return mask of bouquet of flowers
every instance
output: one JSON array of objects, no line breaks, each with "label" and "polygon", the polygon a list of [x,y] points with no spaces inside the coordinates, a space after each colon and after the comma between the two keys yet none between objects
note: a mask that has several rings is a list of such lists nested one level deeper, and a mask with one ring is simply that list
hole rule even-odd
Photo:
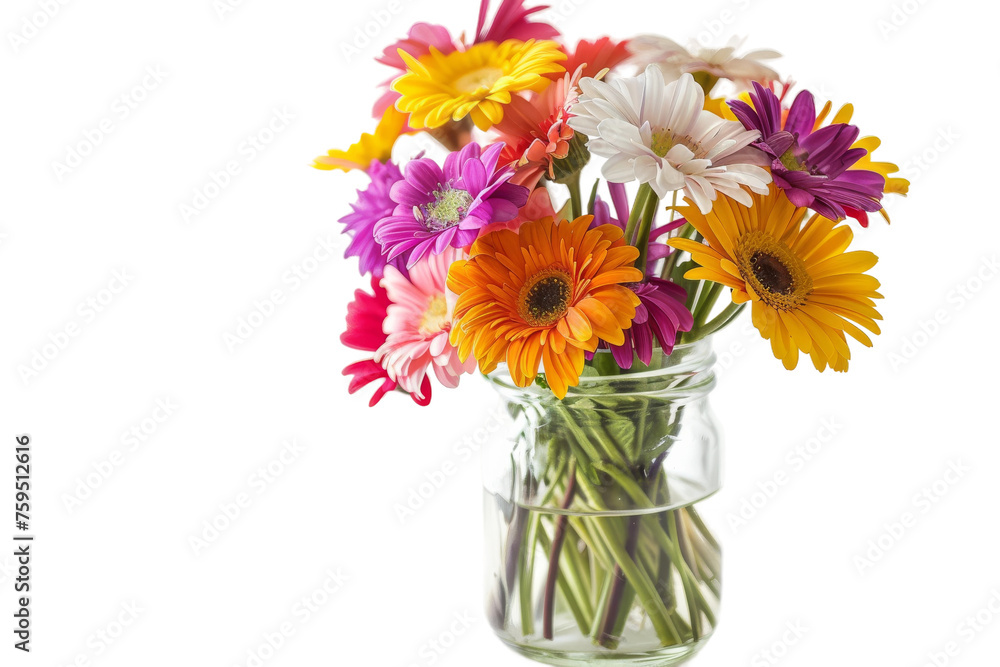
[{"label": "bouquet of flowers", "polygon": [[[419,23],[376,59],[392,70],[374,102],[375,130],[347,148],[315,158],[317,169],[365,172],[370,180],[341,221],[371,291],[357,290],[341,342],[366,354],[346,369],[352,393],[375,382],[372,406],[394,391],[427,406],[435,382],[452,389],[477,369],[495,383],[506,402],[514,430],[487,481],[489,616],[501,638],[528,656],[558,665],[600,657],[663,664],[687,659],[712,632],[721,588],[719,547],[697,511],[697,503],[718,489],[717,434],[705,397],[714,384],[709,336],[734,321],[749,303],[753,325],[789,371],[806,355],[817,370],[847,371],[851,353],[848,338],[868,347],[879,332],[874,253],[851,249],[854,223],[866,228],[888,193],[905,195],[908,185],[893,164],[874,159],[879,139],[859,134],[849,103],[835,112],[764,64],[779,54],[762,50],[738,56],[739,42],[720,49],[686,48],[662,36],[567,41],[522,0],[503,0],[493,15],[483,0],[474,34],[455,38],[444,26]],[[421,153],[399,165],[392,149],[412,134],[446,155],[438,161]]]}]

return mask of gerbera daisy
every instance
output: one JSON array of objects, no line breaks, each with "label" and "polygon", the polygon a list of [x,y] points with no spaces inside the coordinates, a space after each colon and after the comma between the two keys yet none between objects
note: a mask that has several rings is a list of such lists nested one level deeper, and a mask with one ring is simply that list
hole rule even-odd
[{"label": "gerbera daisy", "polygon": [[707,214],[719,192],[749,204],[749,194],[740,187],[745,185],[758,194],[766,191],[771,176],[758,165],[768,164],[766,156],[751,144],[760,137],[759,132],[746,130],[737,122],[724,120],[704,109],[704,92],[690,74],[683,74],[679,80],[666,84],[659,69],[649,65],[641,77],[616,79],[608,83],[587,78],[580,81],[583,94],[570,111],[575,115],[567,121],[572,128],[590,137],[587,145],[592,153],[608,158],[601,170],[607,180],[620,183],[636,180],[650,184],[659,197],[681,189]]},{"label": "gerbera daisy", "polygon": [[373,358],[386,369],[389,379],[416,397],[423,398],[422,388],[431,369],[442,385],[451,388],[458,387],[461,374],[474,372],[475,366],[474,359],[463,364],[449,340],[452,323],[452,309],[446,296],[446,281],[449,268],[454,261],[464,258],[464,252],[450,247],[440,254],[427,257],[412,267],[408,277],[391,266],[387,267],[381,284],[387,292],[390,303],[382,328],[387,337]]},{"label": "gerbera daisy", "polygon": [[541,94],[531,94],[527,97],[514,96],[505,112],[503,120],[495,126],[498,140],[506,146],[500,156],[500,164],[511,165],[516,171],[511,181],[533,189],[540,178],[547,173],[550,179],[555,179],[555,161],[566,158],[570,151],[570,143],[575,133],[566,122],[570,116],[569,108],[578,100],[579,91],[577,86],[582,74],[582,67],[549,85]]},{"label": "gerbera daisy", "polygon": [[409,70],[393,82],[392,89],[401,95],[395,105],[400,111],[410,114],[409,124],[415,128],[437,128],[451,121],[460,121],[469,115],[478,128],[485,131],[503,119],[505,105],[510,103],[512,94],[530,90],[539,91],[550,83],[545,74],[565,71],[559,63],[567,58],[555,42],[508,40],[500,43],[488,42],[473,45],[466,50],[444,54],[434,48],[425,56],[418,60],[403,51],[399,52]]},{"label": "gerbera daisy", "polygon": [[560,400],[579,380],[587,352],[593,352],[601,339],[618,346],[625,342],[624,330],[629,328],[640,300],[635,293],[621,284],[640,281],[643,274],[632,266],[640,251],[625,243],[621,229],[608,225],[588,230],[592,216],[583,216],[571,222],[555,222],[550,218],[525,223],[517,233],[503,229],[486,235],[474,243],[468,260],[454,263],[448,277],[448,287],[458,295],[451,341],[458,347],[460,359],[476,358],[483,373],[492,372],[500,362],[506,362],[513,381],[523,388],[535,380],[541,363],[548,386]]},{"label": "gerbera daisy", "polygon": [[708,245],[677,237],[669,242],[676,248],[690,252],[694,261],[701,266],[687,272],[685,278],[715,281],[731,288],[734,303],[752,302],[752,321],[763,337],[771,341],[772,351],[788,370],[796,367],[800,351],[811,356],[814,366],[821,371],[828,366],[837,371],[847,371],[850,355],[845,332],[869,348],[873,342],[856,324],[876,334],[881,333],[876,321],[881,318],[872,299],[883,298],[877,291],[880,282],[865,273],[875,265],[878,257],[867,251],[846,252],[854,235],[849,227],[816,215],[803,224],[807,211],[790,202],[784,191],[773,185],[768,196],[755,196],[751,208],[722,198],[707,216],[690,206],[680,211],[705,239]]},{"label": "gerbera daisy", "polygon": [[792,203],[797,206],[810,208],[826,218],[839,221],[848,215],[845,209],[874,212],[881,209],[885,178],[874,171],[850,168],[868,153],[864,148],[852,146],[860,134],[856,126],[840,123],[817,128],[817,116],[812,94],[807,91],[798,93],[787,114],[783,114],[780,101],[773,91],[755,82],[751,96],[752,106],[742,101],[731,101],[729,106],[747,129],[758,130],[761,136],[757,144],[771,159],[771,172],[775,183],[784,190]]},{"label": "gerbera daisy", "polygon": [[376,102],[373,109],[374,117],[380,117],[388,107],[393,106],[400,95],[389,88],[393,80],[407,69],[406,64],[400,54],[400,50],[417,59],[427,55],[432,47],[445,54],[456,50],[456,46],[447,28],[439,25],[419,22],[413,25],[405,38],[401,39],[385,48],[381,56],[376,61],[400,71],[381,84],[385,91]]},{"label": "gerbera daisy", "polygon": [[622,369],[631,369],[635,356],[647,367],[652,359],[654,343],[659,345],[668,356],[672,351],[679,331],[690,331],[693,325],[693,316],[686,307],[687,293],[683,288],[669,281],[655,277],[649,277],[645,281],[625,285],[639,296],[640,302],[630,328],[624,332],[625,340],[621,345],[607,344],[616,362]]},{"label": "gerbera daisy", "polygon": [[349,171],[355,169],[368,169],[373,162],[386,162],[390,159],[393,146],[400,135],[413,131],[407,125],[406,116],[389,106],[384,112],[377,126],[374,134],[363,133],[358,142],[352,145],[346,150],[330,149],[327,155],[316,157],[312,166],[321,170],[336,170]]},{"label": "gerbera daisy", "polygon": [[[355,291],[355,300],[348,305],[347,329],[341,336],[341,341],[346,347],[374,353],[385,343],[387,337],[382,328],[390,302],[387,292],[379,283],[379,279],[372,277],[371,284],[373,295],[359,289]],[[348,389],[351,394],[373,382],[380,382],[368,405],[373,406],[379,402],[385,394],[398,388],[397,382],[390,378],[388,373],[382,365],[370,358],[351,364],[344,369],[342,374],[353,376]],[[431,401],[431,390],[429,377],[425,377],[420,387],[420,392],[410,394],[415,402],[425,407]]]},{"label": "gerbera daisy", "polygon": [[503,145],[494,145],[481,152],[480,145],[472,143],[446,157],[443,170],[430,158],[421,158],[407,163],[405,178],[391,186],[390,196],[397,205],[393,214],[377,222],[374,228],[374,237],[382,245],[389,261],[408,253],[407,268],[429,253],[438,254],[448,247],[464,247],[471,244],[486,224],[515,218],[519,208],[526,203],[528,192],[527,188],[507,183],[513,173],[510,169],[495,169]]},{"label": "gerbera daisy", "polygon": [[[352,238],[345,252],[345,257],[355,256],[359,258],[359,268],[362,274],[369,273],[380,279],[388,262],[381,246],[374,238],[374,226],[380,220],[392,214],[396,206],[390,195],[391,186],[404,178],[398,167],[393,162],[373,162],[367,172],[372,181],[365,190],[358,190],[358,202],[351,204],[352,212],[338,220],[345,225],[343,232]],[[401,258],[396,258],[390,263],[398,269],[404,269],[404,263]]]},{"label": "gerbera daisy", "polygon": [[742,89],[748,88],[752,81],[766,82],[779,79],[778,73],[760,61],[778,58],[780,54],[772,50],[756,50],[737,57],[735,52],[742,46],[743,40],[732,38],[726,47],[715,49],[694,45],[690,51],[669,38],[653,35],[641,35],[630,40],[628,47],[633,55],[633,61],[642,68],[652,63],[659,67],[668,80],[677,80],[682,74],[703,72],[717,79],[729,79]]}]

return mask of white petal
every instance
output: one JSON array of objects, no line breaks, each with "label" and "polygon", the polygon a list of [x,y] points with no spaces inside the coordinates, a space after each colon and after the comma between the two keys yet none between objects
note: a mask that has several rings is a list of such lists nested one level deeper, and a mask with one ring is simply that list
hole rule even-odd
[{"label": "white petal", "polygon": [[598,134],[600,138],[619,151],[633,155],[641,154],[641,150],[637,151],[635,145],[643,146],[640,133],[637,127],[622,120],[608,119],[601,122],[598,127]]},{"label": "white petal", "polygon": [[657,179],[658,173],[661,167],[660,162],[651,156],[646,155],[638,157],[633,160],[633,168],[636,179],[642,183],[652,182]]},{"label": "white petal", "polygon": [[695,154],[686,146],[682,144],[676,144],[670,148],[665,157],[672,165],[681,165],[695,158]]},{"label": "white petal", "polygon": [[616,154],[605,162],[602,168],[602,174],[608,181],[618,183],[625,183],[630,182],[635,179],[634,170],[632,165],[633,157],[622,154]]},{"label": "white petal", "polygon": [[679,190],[685,186],[686,179],[683,174],[672,167],[672,166],[664,162],[661,167],[654,185],[653,186],[658,195],[662,199],[669,192]]}]

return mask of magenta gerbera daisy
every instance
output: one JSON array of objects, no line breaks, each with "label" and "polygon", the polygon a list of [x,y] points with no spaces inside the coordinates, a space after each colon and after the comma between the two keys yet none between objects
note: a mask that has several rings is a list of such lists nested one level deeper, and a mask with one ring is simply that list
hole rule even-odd
[{"label": "magenta gerbera daisy", "polygon": [[[371,284],[373,295],[359,289],[355,291],[355,300],[348,305],[347,329],[341,336],[341,341],[346,347],[374,353],[385,343],[388,336],[383,331],[383,323],[386,318],[388,309],[391,303],[387,292],[379,283],[378,278],[372,278]],[[398,385],[383,366],[371,358],[348,365],[343,371],[344,376],[352,376],[348,391],[352,394],[373,382],[380,382],[369,403],[370,407],[376,405],[385,394],[396,389]],[[418,405],[426,406],[430,402],[431,392],[429,377],[425,377],[419,387],[419,391],[410,394]]]},{"label": "magenta gerbera daisy", "polygon": [[841,123],[815,129],[817,116],[813,96],[807,91],[800,92],[792,104],[783,123],[781,104],[774,92],[754,81],[754,92],[749,94],[754,106],[741,101],[728,102],[732,111],[748,130],[759,130],[762,136],[756,144],[772,159],[771,172],[775,184],[786,192],[787,197],[795,206],[809,208],[831,220],[842,220],[850,209],[871,212],[880,211],[885,182],[884,176],[872,171],[849,168],[868,153],[864,148],[852,148],[859,135],[857,126]]},{"label": "magenta gerbera daisy", "polygon": [[343,232],[352,238],[345,252],[345,257],[358,257],[361,274],[369,273],[377,278],[382,278],[387,262],[399,269],[405,269],[402,259],[397,258],[389,262],[384,254],[381,245],[374,240],[374,226],[381,219],[392,214],[396,206],[389,194],[391,186],[403,178],[402,174],[397,166],[391,162],[383,163],[376,161],[371,164],[367,172],[372,181],[365,190],[358,190],[358,199],[356,203],[351,204],[352,212],[339,220],[345,226]]},{"label": "magenta gerbera daisy", "polygon": [[496,143],[483,151],[478,144],[472,143],[446,157],[443,170],[432,159],[424,158],[412,161],[407,165],[404,179],[395,183],[390,190],[390,197],[397,205],[392,214],[378,221],[374,228],[374,237],[382,246],[389,262],[404,256],[407,269],[429,254],[439,254],[449,247],[461,248],[472,244],[485,224],[512,220],[528,199],[529,189],[508,182],[514,172],[509,167],[496,171],[497,162],[504,145]]},{"label": "magenta gerbera daisy", "polygon": [[687,295],[684,289],[670,281],[655,277],[650,277],[642,282],[625,285],[639,297],[640,302],[630,328],[625,331],[625,339],[622,345],[607,344],[617,364],[624,369],[630,369],[636,356],[645,366],[650,364],[655,342],[669,355],[672,351],[679,331],[690,331],[693,325],[693,317],[685,306]]}]

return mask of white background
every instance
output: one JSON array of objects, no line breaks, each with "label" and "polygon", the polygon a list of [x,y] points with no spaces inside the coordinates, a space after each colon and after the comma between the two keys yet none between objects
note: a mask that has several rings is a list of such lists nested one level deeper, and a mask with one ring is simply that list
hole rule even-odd
[{"label": "white background", "polygon": [[[367,286],[343,255],[339,223],[364,175],[312,171],[311,158],[371,130],[374,86],[389,74],[370,59],[419,20],[473,33],[478,3],[403,0],[377,37],[349,61],[342,50],[388,1],[331,2],[246,0],[221,13],[212,0],[155,3],[102,0],[63,3],[35,34],[23,26],[41,10],[35,0],[6,0],[2,11],[0,161],[0,434],[3,440],[0,527],[0,665],[240,665],[286,622],[295,631],[265,665],[528,665],[495,640],[481,613],[481,503],[478,458],[466,455],[497,404],[485,382],[470,376],[456,392],[437,391],[427,410],[396,394],[368,410],[368,392],[348,397],[341,368],[360,357],[337,342],[353,289]],[[898,162],[913,185],[910,198],[891,202],[892,227],[876,219],[855,244],[879,253],[886,325],[873,350],[857,347],[847,376],[784,371],[744,319],[716,343],[726,362],[714,404],[727,433],[727,476],[711,516],[726,550],[722,625],[694,666],[774,665],[760,651],[773,650],[786,665],[923,665],[955,641],[948,665],[994,666],[1000,653],[1000,615],[985,611],[979,632],[963,624],[991,601],[1000,610],[1000,540],[997,536],[997,277],[990,267],[1000,246],[996,206],[996,10],[986,4],[874,0],[808,4],[791,0],[720,0],[685,3],[568,0],[548,14],[571,39],[649,31],[721,45],[731,34],[750,36],[746,47],[781,50],[779,69],[822,97],[855,104],[861,132],[883,137],[878,157]],[[33,653],[12,649],[13,437],[23,431],[34,436]],[[276,289],[285,299],[247,341],[230,351],[223,337]],[[180,211],[232,159],[242,168],[201,213],[186,222]],[[197,555],[190,540],[243,492],[251,502]],[[112,132],[61,180],[53,166],[108,118]],[[413,515],[401,520],[395,507],[442,469],[453,472]],[[18,369],[74,323],[78,333],[27,381]],[[276,110],[295,116],[252,160],[244,142],[268,126]],[[307,618],[295,604],[321,588],[330,571],[348,580]],[[255,472],[278,456],[289,438],[304,450],[263,488]],[[112,475],[71,509],[65,500],[118,450]],[[159,399],[179,406],[132,450],[122,435],[151,423]],[[942,478],[954,462],[969,469],[928,506],[914,498]],[[788,453],[821,436],[825,419],[836,432],[805,465],[794,464]],[[98,638],[132,602],[142,610],[109,646]],[[147,88],[124,119],[120,100],[145,81]],[[789,480],[768,498],[753,495],[779,472]],[[731,523],[745,500],[759,507],[743,526]],[[885,531],[909,511],[916,522],[892,538]],[[311,264],[318,242],[334,246],[334,259]],[[115,295],[102,291],[123,270],[129,283]],[[305,265],[316,270],[299,284],[287,273]],[[872,567],[857,564],[881,538]],[[807,629],[791,645],[786,623]],[[91,313],[87,299],[105,299],[101,313]],[[9,34],[33,34],[15,49]],[[161,82],[146,77],[147,67],[166,73]]]}]

